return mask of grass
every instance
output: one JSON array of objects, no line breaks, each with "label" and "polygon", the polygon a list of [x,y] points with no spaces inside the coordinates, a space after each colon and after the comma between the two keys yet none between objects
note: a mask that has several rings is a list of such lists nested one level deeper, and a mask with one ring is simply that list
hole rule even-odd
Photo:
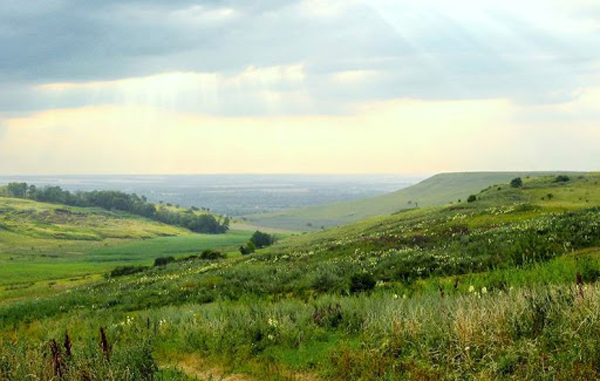
[{"label": "grass", "polygon": [[251,235],[249,231],[236,230],[220,235],[194,234],[189,231],[119,212],[111,212],[95,208],[79,208],[36,202],[30,200],[0,197],[0,284],[0,300],[18,298],[31,294],[40,295],[49,294],[66,286],[71,286],[95,279],[95,274],[105,273],[118,266],[127,265],[150,265],[157,256],[182,256],[196,254],[207,248],[234,251],[236,247],[248,240]]},{"label": "grass", "polygon": [[[330,227],[348,224],[375,216],[388,215],[406,209],[441,205],[460,200],[465,201],[470,194],[478,193],[482,189],[494,184],[506,184],[514,177],[540,177],[546,175],[556,175],[549,172],[472,172],[468,173],[456,173],[438,174],[419,183],[392,193],[380,196],[353,201],[283,211],[279,212],[246,216],[248,223],[262,226],[282,228],[294,231],[317,231],[324,227]],[[577,177],[578,173],[568,173]]]},{"label": "grass", "polygon": [[[64,379],[107,379],[145,379],[186,380],[184,369],[203,376],[218,368],[215,374],[244,373],[243,379],[421,380],[434,379],[597,379],[600,375],[600,190],[600,175],[591,174],[558,184],[550,177],[524,179],[523,188],[512,188],[503,183],[477,191],[477,200],[408,210],[317,233],[292,236],[252,255],[215,260],[191,259],[117,278],[78,280],[75,288],[56,283],[51,294],[28,294],[26,289],[13,289],[14,297],[0,304],[0,377],[18,379],[29,373],[44,381],[56,375],[56,358],[49,345],[54,338],[61,344],[66,331],[70,333],[74,352],[68,359],[63,345],[59,355]],[[182,253],[198,244],[181,237],[148,239],[121,246],[94,247],[88,258],[134,257],[141,252],[163,255]],[[109,362],[100,345],[100,326],[112,347]],[[351,283],[360,278],[361,287]]]}]

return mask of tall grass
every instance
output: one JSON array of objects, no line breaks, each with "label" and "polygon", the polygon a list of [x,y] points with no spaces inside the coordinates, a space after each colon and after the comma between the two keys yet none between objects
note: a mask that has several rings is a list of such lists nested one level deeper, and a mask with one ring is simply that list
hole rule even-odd
[{"label": "tall grass", "polygon": [[[60,318],[41,320],[31,324],[18,324],[9,330],[3,330],[0,346],[0,375],[5,379],[21,379],[30,374],[42,380],[50,380],[55,373],[56,361],[49,343],[54,339],[60,343],[65,331],[72,332],[72,357],[67,356],[65,345],[59,344],[63,379],[150,379],[157,374],[157,358],[167,361],[183,353],[214,359],[231,367],[259,373],[263,367],[248,368],[248,364],[280,364],[281,374],[261,375],[267,379],[277,379],[289,368],[337,380],[408,379],[563,379],[574,377],[592,379],[600,377],[600,286],[595,284],[571,285],[520,288],[506,291],[479,289],[459,295],[450,290],[441,298],[439,292],[429,292],[411,297],[380,291],[370,295],[346,296],[325,295],[307,302],[295,299],[268,302],[264,299],[158,308],[128,314],[111,311],[91,313],[85,309]],[[103,344],[99,328],[104,325],[107,344]]]}]

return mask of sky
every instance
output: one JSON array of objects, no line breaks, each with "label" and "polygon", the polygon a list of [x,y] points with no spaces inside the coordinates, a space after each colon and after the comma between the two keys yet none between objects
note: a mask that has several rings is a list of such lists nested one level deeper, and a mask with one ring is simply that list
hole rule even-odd
[{"label": "sky", "polygon": [[596,0],[450,0],[201,0],[0,0],[0,174],[371,173],[426,173],[487,170],[600,170],[600,3]]}]

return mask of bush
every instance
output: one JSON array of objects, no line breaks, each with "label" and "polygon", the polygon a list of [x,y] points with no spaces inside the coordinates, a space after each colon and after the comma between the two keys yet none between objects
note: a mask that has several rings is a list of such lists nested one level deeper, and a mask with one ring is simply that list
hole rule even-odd
[{"label": "bush", "polygon": [[245,246],[240,246],[239,250],[242,255],[247,255],[255,252],[256,247],[255,246],[253,242],[249,241]]},{"label": "bush", "polygon": [[206,250],[205,250],[201,253],[199,258],[205,260],[211,260],[224,259],[226,256],[222,253],[214,250],[208,249]]},{"label": "bush", "polygon": [[256,248],[263,248],[272,245],[275,241],[275,240],[274,236],[268,234],[263,232],[257,231],[251,236],[250,241],[254,244]]},{"label": "bush", "polygon": [[510,183],[510,186],[514,188],[518,188],[522,186],[523,184],[523,182],[521,178],[519,177],[512,179]]},{"label": "bush", "polygon": [[175,261],[175,258],[171,256],[167,257],[161,257],[155,258],[154,262],[154,266],[163,266],[167,265],[167,264]]},{"label": "bush", "polygon": [[371,290],[375,287],[376,283],[375,278],[369,273],[364,272],[360,273],[353,274],[350,280],[350,293],[357,293]]},{"label": "bush", "polygon": [[311,281],[311,287],[315,290],[321,292],[333,292],[341,290],[345,285],[345,280],[341,277],[335,273],[333,268],[326,268],[318,271],[314,276]]},{"label": "bush", "polygon": [[477,196],[475,195],[470,195],[467,200],[468,203],[471,203],[476,201],[477,200]]},{"label": "bush", "polygon": [[567,182],[571,180],[570,179],[568,176],[564,175],[559,175],[552,181],[555,183]]},{"label": "bush", "polygon": [[109,277],[116,277],[128,275],[138,273],[144,271],[149,268],[146,266],[119,266],[114,269],[109,273]]}]

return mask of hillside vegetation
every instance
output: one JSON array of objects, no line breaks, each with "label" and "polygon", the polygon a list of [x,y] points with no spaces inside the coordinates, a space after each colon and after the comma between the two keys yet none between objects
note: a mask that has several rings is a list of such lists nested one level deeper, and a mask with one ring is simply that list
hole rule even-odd
[{"label": "hillside vegetation", "polygon": [[118,265],[151,264],[155,257],[161,255],[179,255],[196,253],[208,248],[232,248],[244,242],[250,237],[250,232],[233,231],[226,234],[217,235],[195,234],[186,229],[169,225],[126,213],[95,208],[76,207],[46,203],[11,197],[0,197],[0,285],[7,286],[0,291],[0,300],[8,293],[6,287],[13,293],[24,288],[29,288],[38,280],[65,279],[75,281],[82,277],[107,271]]},{"label": "hillside vegetation", "polygon": [[[402,210],[423,207],[441,205],[460,200],[465,201],[469,195],[493,184],[507,183],[512,179],[518,177],[523,178],[545,176],[555,176],[563,172],[471,172],[467,173],[445,173],[436,175],[419,183],[392,193],[380,196],[353,201],[284,211],[280,212],[247,216],[246,220],[253,224],[261,226],[283,228],[295,231],[312,231],[319,230],[323,227],[329,227],[347,224],[375,216],[388,215]],[[582,175],[575,173],[565,173],[571,176]]]},{"label": "hillside vegetation", "polygon": [[60,374],[63,379],[150,379],[183,380],[230,372],[245,373],[248,379],[418,380],[435,379],[597,379],[600,375],[600,290],[596,282],[600,279],[600,174],[524,178],[514,188],[506,182],[473,194],[472,202],[413,209],[318,233],[291,237],[252,255],[218,260],[196,258],[90,284],[48,297],[29,298],[0,305],[0,376],[17,380],[30,373],[45,381]]},{"label": "hillside vegetation", "polygon": [[158,221],[166,224],[183,227],[197,233],[218,234],[225,233],[229,228],[229,217],[216,217],[210,213],[200,212],[199,208],[193,207],[187,210],[182,210],[162,205],[158,207],[150,202],[143,196],[116,191],[92,191],[88,192],[82,191],[71,192],[56,186],[46,186],[39,188],[34,185],[29,185],[25,183],[12,182],[6,186],[0,188],[0,195],[29,199],[37,201],[81,207],[97,207],[112,211],[121,211]]}]

